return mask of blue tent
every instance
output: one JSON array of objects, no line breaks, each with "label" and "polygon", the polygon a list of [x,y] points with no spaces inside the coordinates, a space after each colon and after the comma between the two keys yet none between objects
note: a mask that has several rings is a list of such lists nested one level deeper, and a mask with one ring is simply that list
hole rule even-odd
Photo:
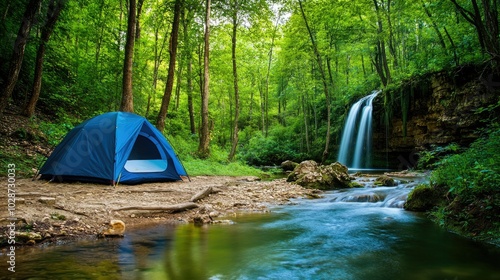
[{"label": "blue tent", "polygon": [[52,153],[40,170],[41,178],[45,179],[63,181],[73,180],[101,182],[114,184],[121,183],[132,184],[155,181],[169,181],[182,180],[181,176],[187,176],[186,172],[171,146],[163,135],[149,122],[144,118],[133,113],[119,112],[111,112],[97,116],[82,123],[70,131]]}]

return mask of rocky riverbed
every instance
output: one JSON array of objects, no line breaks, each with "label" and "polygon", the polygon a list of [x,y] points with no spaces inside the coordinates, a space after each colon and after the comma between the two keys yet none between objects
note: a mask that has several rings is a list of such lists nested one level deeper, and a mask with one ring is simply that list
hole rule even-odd
[{"label": "rocky riverbed", "polygon": [[[156,223],[200,223],[229,222],[232,216],[247,212],[267,212],[269,205],[288,204],[292,198],[317,197],[322,191],[305,188],[282,179],[263,181],[256,177],[202,176],[198,176],[176,182],[110,186],[88,183],[51,183],[42,180],[20,179],[16,181],[15,192],[15,205],[9,205],[7,192],[0,194],[0,241],[2,248],[9,244],[9,236],[15,235],[17,245],[35,245],[92,236],[99,236],[108,226],[110,220],[122,220],[126,225],[127,229]],[[193,201],[194,196],[208,190],[208,196]]]}]

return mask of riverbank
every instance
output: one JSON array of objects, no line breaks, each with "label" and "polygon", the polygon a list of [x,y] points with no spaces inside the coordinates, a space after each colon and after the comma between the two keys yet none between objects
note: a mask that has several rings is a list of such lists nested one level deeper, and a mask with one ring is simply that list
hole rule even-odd
[{"label": "riverbank", "polygon": [[[290,198],[315,197],[319,191],[304,188],[298,185],[286,182],[286,178],[269,181],[262,181],[257,177],[205,176],[198,176],[176,182],[110,186],[88,183],[51,183],[42,180],[20,179],[16,181],[15,194],[15,205],[8,205],[8,193],[0,194],[0,242],[3,248],[9,244],[9,233],[15,234],[17,245],[32,245],[97,236],[105,230],[111,220],[122,220],[128,229],[148,224],[200,222],[205,223],[225,219],[243,212],[267,212],[269,205],[277,205],[290,203]],[[211,191],[209,195],[194,202],[190,202],[193,196],[210,187]],[[172,206],[179,210],[164,210]],[[189,203],[190,207],[178,207]],[[12,225],[14,218],[15,230]]]}]

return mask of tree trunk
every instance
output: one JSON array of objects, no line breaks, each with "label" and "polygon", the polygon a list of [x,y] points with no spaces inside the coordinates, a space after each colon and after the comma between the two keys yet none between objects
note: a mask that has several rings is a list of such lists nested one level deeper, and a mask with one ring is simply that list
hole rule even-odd
[{"label": "tree trunk", "polygon": [[185,63],[183,58],[181,54],[179,61],[179,65],[177,73],[176,85],[175,94],[175,104],[174,111],[178,111],[180,100],[180,94],[182,86],[182,83],[184,63]]},{"label": "tree trunk", "polygon": [[391,17],[391,0],[388,0],[387,5],[387,20],[389,32],[389,49],[390,53],[394,60],[393,65],[396,69],[399,65],[397,51],[396,46],[392,24]]},{"label": "tree trunk", "polygon": [[196,129],[194,113],[193,98],[193,89],[192,68],[192,58],[191,53],[188,54],[187,77],[187,89],[188,107],[190,123],[190,128],[191,134],[196,134]]},{"label": "tree trunk", "polygon": [[210,152],[209,148],[210,140],[209,113],[209,49],[210,27],[210,10],[211,0],[206,0],[205,28],[204,43],[205,43],[204,50],[204,72],[203,87],[202,98],[201,119],[202,117],[201,130],[200,141],[198,149],[198,153],[200,157],[205,158],[209,156]]},{"label": "tree trunk", "polygon": [[471,0],[473,8],[472,12],[463,7],[455,0],[450,0],[465,19],[475,27],[480,45],[483,51],[487,53],[495,60],[500,62],[499,20],[498,19],[498,4],[497,0],[481,0],[483,10],[481,11],[477,2],[477,0]]},{"label": "tree trunk", "polygon": [[383,26],[382,19],[380,13],[380,9],[377,0],[373,0],[376,12],[378,29],[377,30],[378,38],[378,42],[376,46],[376,52],[374,64],[384,86],[387,86],[391,81],[391,77],[390,70],[388,64],[387,55],[385,49],[385,42],[382,36],[383,32]]},{"label": "tree trunk", "polygon": [[38,101],[41,89],[42,82],[43,64],[46,47],[46,45],[49,40],[59,16],[66,3],[66,0],[52,0],[49,5],[47,13],[47,20],[46,24],[42,28],[41,39],[40,44],[38,48],[36,59],[34,79],[31,98],[25,107],[23,114],[28,117],[31,117],[34,113],[36,105]]},{"label": "tree trunk", "polygon": [[329,153],[330,138],[331,138],[330,134],[331,126],[331,104],[330,95],[327,83],[327,79],[323,67],[320,54],[313,34],[310,28],[303,8],[302,2],[303,1],[299,0],[299,4],[302,16],[305,22],[305,24],[309,34],[313,49],[315,55],[317,60],[319,70],[321,75],[325,97],[327,112],[327,128],[325,140],[325,146],[322,157],[322,163],[325,163]]},{"label": "tree trunk", "polygon": [[178,44],[178,35],[180,16],[182,5],[181,0],[176,0],[174,8],[174,17],[173,21],[169,47],[170,58],[165,91],[163,96],[161,105],[159,113],[156,122],[156,126],[159,131],[163,133],[165,126],[165,121],[172,93],[174,81],[176,61],[177,48]]},{"label": "tree trunk", "polygon": [[136,17],[136,0],[129,0],[129,6],[128,17],[127,30],[125,50],[125,54],[123,72],[122,97],[120,111],[129,112],[134,112],[133,103],[132,74],[133,64],[134,47],[135,39]]},{"label": "tree trunk", "polygon": [[232,29],[232,57],[233,79],[234,92],[235,110],[232,136],[232,145],[230,153],[227,160],[232,161],[234,158],[236,153],[238,142],[238,127],[240,106],[239,95],[238,78],[237,69],[236,50],[237,40],[238,16],[238,2],[239,1],[235,0],[234,3],[232,19],[233,28]]},{"label": "tree trunk", "polygon": [[455,44],[453,40],[446,27],[444,27],[444,30],[447,37],[452,47],[453,54],[456,67],[460,65],[460,61],[459,57],[457,53],[457,49]]},{"label": "tree trunk", "polygon": [[432,16],[431,12],[430,11],[423,0],[421,0],[422,4],[423,7],[426,14],[431,22],[432,26],[436,33],[438,37],[441,46],[445,51],[446,49],[446,45],[442,35],[440,31],[436,22]]},{"label": "tree trunk", "polygon": [[4,84],[4,88],[1,93],[0,98],[0,117],[2,116],[4,111],[8,104],[9,100],[12,95],[15,85],[16,85],[21,68],[24,56],[25,48],[34,19],[35,15],[39,8],[41,4],[42,0],[30,0],[27,6],[18,32],[10,62],[9,72],[6,80]]}]

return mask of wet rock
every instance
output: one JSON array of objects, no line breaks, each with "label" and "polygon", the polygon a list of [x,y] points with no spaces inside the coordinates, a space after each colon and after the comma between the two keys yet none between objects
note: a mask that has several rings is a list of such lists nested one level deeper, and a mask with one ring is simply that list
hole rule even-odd
[{"label": "wet rock", "polygon": [[213,220],[207,215],[200,215],[193,217],[193,223],[196,225],[200,225],[212,223]]},{"label": "wet rock", "polygon": [[349,176],[347,167],[337,162],[329,165],[319,165],[315,161],[309,160],[300,163],[289,175],[287,179],[288,182],[294,182],[306,188],[312,188],[325,190],[332,189],[346,188],[350,187],[351,177]]},{"label": "wet rock", "polygon": [[211,222],[214,224],[233,224],[235,223],[231,220],[215,220]]},{"label": "wet rock", "polygon": [[39,233],[31,232],[15,232],[15,235],[16,239],[24,243],[26,243],[31,240],[35,241],[43,239],[42,238],[42,237]]},{"label": "wet rock", "polygon": [[298,165],[298,163],[288,160],[285,161],[281,163],[281,167],[283,170],[284,171],[293,171]]},{"label": "wet rock", "polygon": [[397,184],[397,182],[392,178],[386,175],[381,175],[383,176],[378,177],[375,182],[375,185],[384,186],[396,186]]}]

